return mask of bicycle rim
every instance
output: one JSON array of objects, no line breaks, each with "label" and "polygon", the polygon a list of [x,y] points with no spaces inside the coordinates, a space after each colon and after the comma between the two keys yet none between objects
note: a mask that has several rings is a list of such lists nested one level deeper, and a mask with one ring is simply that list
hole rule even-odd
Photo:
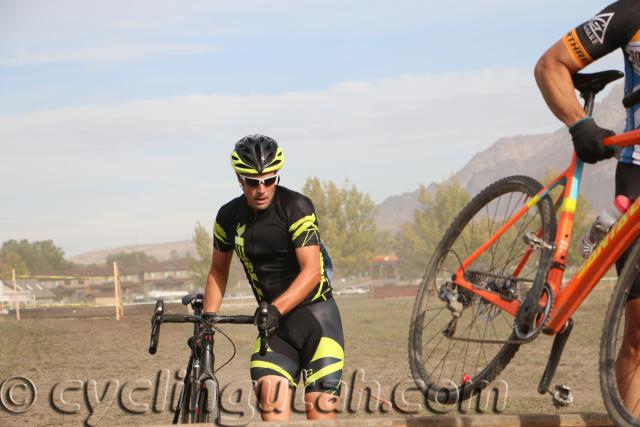
[{"label": "bicycle rim", "polygon": [[633,390],[637,390],[640,383],[640,363],[635,362],[631,352],[626,350],[623,337],[627,327],[627,334],[638,329],[638,324],[627,325],[626,318],[626,303],[631,298],[638,305],[638,295],[631,295],[633,282],[640,276],[640,240],[634,245],[622,271],[608,307],[602,334],[599,367],[601,389],[606,409],[613,421],[619,426],[640,426],[640,397],[634,395]]},{"label": "bicycle rim", "polygon": [[[413,309],[409,345],[410,368],[417,384],[431,401],[448,404],[466,399],[487,385],[502,371],[520,346],[513,341],[513,317],[469,291],[455,285],[451,278],[462,262],[524,206],[543,186],[529,177],[513,176],[496,182],[483,190],[459,213],[435,251],[424,277]],[[533,232],[547,242],[552,242],[555,235],[555,220],[551,199],[544,197],[516,222],[465,271],[465,279],[478,287],[502,294],[505,298],[523,300],[534,281],[540,262],[540,251],[533,251],[525,258],[528,247],[522,238],[525,233]],[[455,320],[456,310],[460,316]]]}]

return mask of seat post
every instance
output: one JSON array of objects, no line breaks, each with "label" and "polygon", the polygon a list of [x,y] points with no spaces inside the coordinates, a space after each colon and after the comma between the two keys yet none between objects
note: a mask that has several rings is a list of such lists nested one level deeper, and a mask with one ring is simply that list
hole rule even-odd
[{"label": "seat post", "polygon": [[583,108],[588,115],[591,115],[594,107],[594,103],[595,95],[605,88],[610,83],[623,77],[625,73],[615,70],[611,70],[593,73],[577,73],[572,75],[572,80],[574,87],[581,95],[585,102]]},{"label": "seat post", "polygon": [[583,99],[584,99],[584,104],[583,108],[585,112],[586,112],[588,116],[591,116],[593,111],[594,107],[595,94],[592,92],[586,92],[588,93],[583,93],[581,94]]}]

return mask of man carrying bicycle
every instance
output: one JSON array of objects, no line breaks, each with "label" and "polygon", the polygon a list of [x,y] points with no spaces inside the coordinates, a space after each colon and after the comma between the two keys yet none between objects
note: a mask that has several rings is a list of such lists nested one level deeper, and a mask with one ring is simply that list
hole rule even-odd
[{"label": "man carrying bicycle", "polygon": [[[602,145],[602,140],[614,134],[611,130],[600,128],[592,117],[588,117],[578,101],[572,83],[571,76],[592,62],[618,48],[623,49],[625,66],[625,93],[629,93],[640,86],[640,0],[620,0],[608,6],[590,20],[572,30],[546,52],[537,63],[535,69],[536,80],[546,102],[555,116],[568,126],[577,155],[584,162],[593,163],[610,158],[614,155],[614,149]],[[633,374],[640,370],[640,295],[640,275],[634,286],[625,307],[626,323],[622,346],[616,362],[618,385],[626,407],[633,410],[636,417],[640,417],[640,375]],[[640,145],[625,148],[622,152],[616,169],[615,188],[616,196],[622,195],[635,200],[640,194]],[[640,128],[640,105],[627,110],[626,130]],[[626,254],[615,264],[620,274]]]},{"label": "man carrying bicycle", "polygon": [[[332,296],[332,291],[327,272],[328,260],[321,248],[319,226],[311,200],[301,194],[278,185],[278,173],[284,163],[283,151],[273,139],[263,135],[250,135],[238,141],[231,156],[231,163],[244,193],[220,208],[214,226],[214,246],[211,265],[206,286],[204,309],[206,313],[218,312],[225,292],[233,249],[241,260],[248,280],[258,303],[265,301],[269,303],[266,315],[266,327],[268,335],[268,351],[264,356],[260,356],[258,339],[251,360],[251,374],[259,400],[263,420],[287,420],[290,416],[293,394],[302,372],[304,379],[307,419],[335,418],[339,398],[344,360],[344,343],[340,315]],[[260,324],[260,306],[256,311],[256,324]]]}]

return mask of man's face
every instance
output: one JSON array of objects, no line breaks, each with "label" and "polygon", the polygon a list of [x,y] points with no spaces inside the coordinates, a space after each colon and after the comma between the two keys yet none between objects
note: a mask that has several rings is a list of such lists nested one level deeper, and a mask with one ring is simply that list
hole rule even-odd
[{"label": "man's face", "polygon": [[267,209],[273,200],[277,184],[277,172],[269,172],[269,173],[250,175],[238,175],[238,179],[242,188],[248,204],[255,212]]}]

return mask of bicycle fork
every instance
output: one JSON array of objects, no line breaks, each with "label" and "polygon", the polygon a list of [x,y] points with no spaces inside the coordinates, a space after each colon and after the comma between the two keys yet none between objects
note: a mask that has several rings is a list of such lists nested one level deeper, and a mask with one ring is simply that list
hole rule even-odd
[{"label": "bicycle fork", "polygon": [[[194,357],[192,353],[189,359],[188,365],[186,370],[182,389],[178,400],[179,404],[174,415],[172,424],[178,424],[179,419],[181,411],[185,410],[184,405],[185,394],[187,390],[187,387],[190,387],[189,381],[190,375],[192,369]],[[187,412],[190,408],[186,408]]]}]

